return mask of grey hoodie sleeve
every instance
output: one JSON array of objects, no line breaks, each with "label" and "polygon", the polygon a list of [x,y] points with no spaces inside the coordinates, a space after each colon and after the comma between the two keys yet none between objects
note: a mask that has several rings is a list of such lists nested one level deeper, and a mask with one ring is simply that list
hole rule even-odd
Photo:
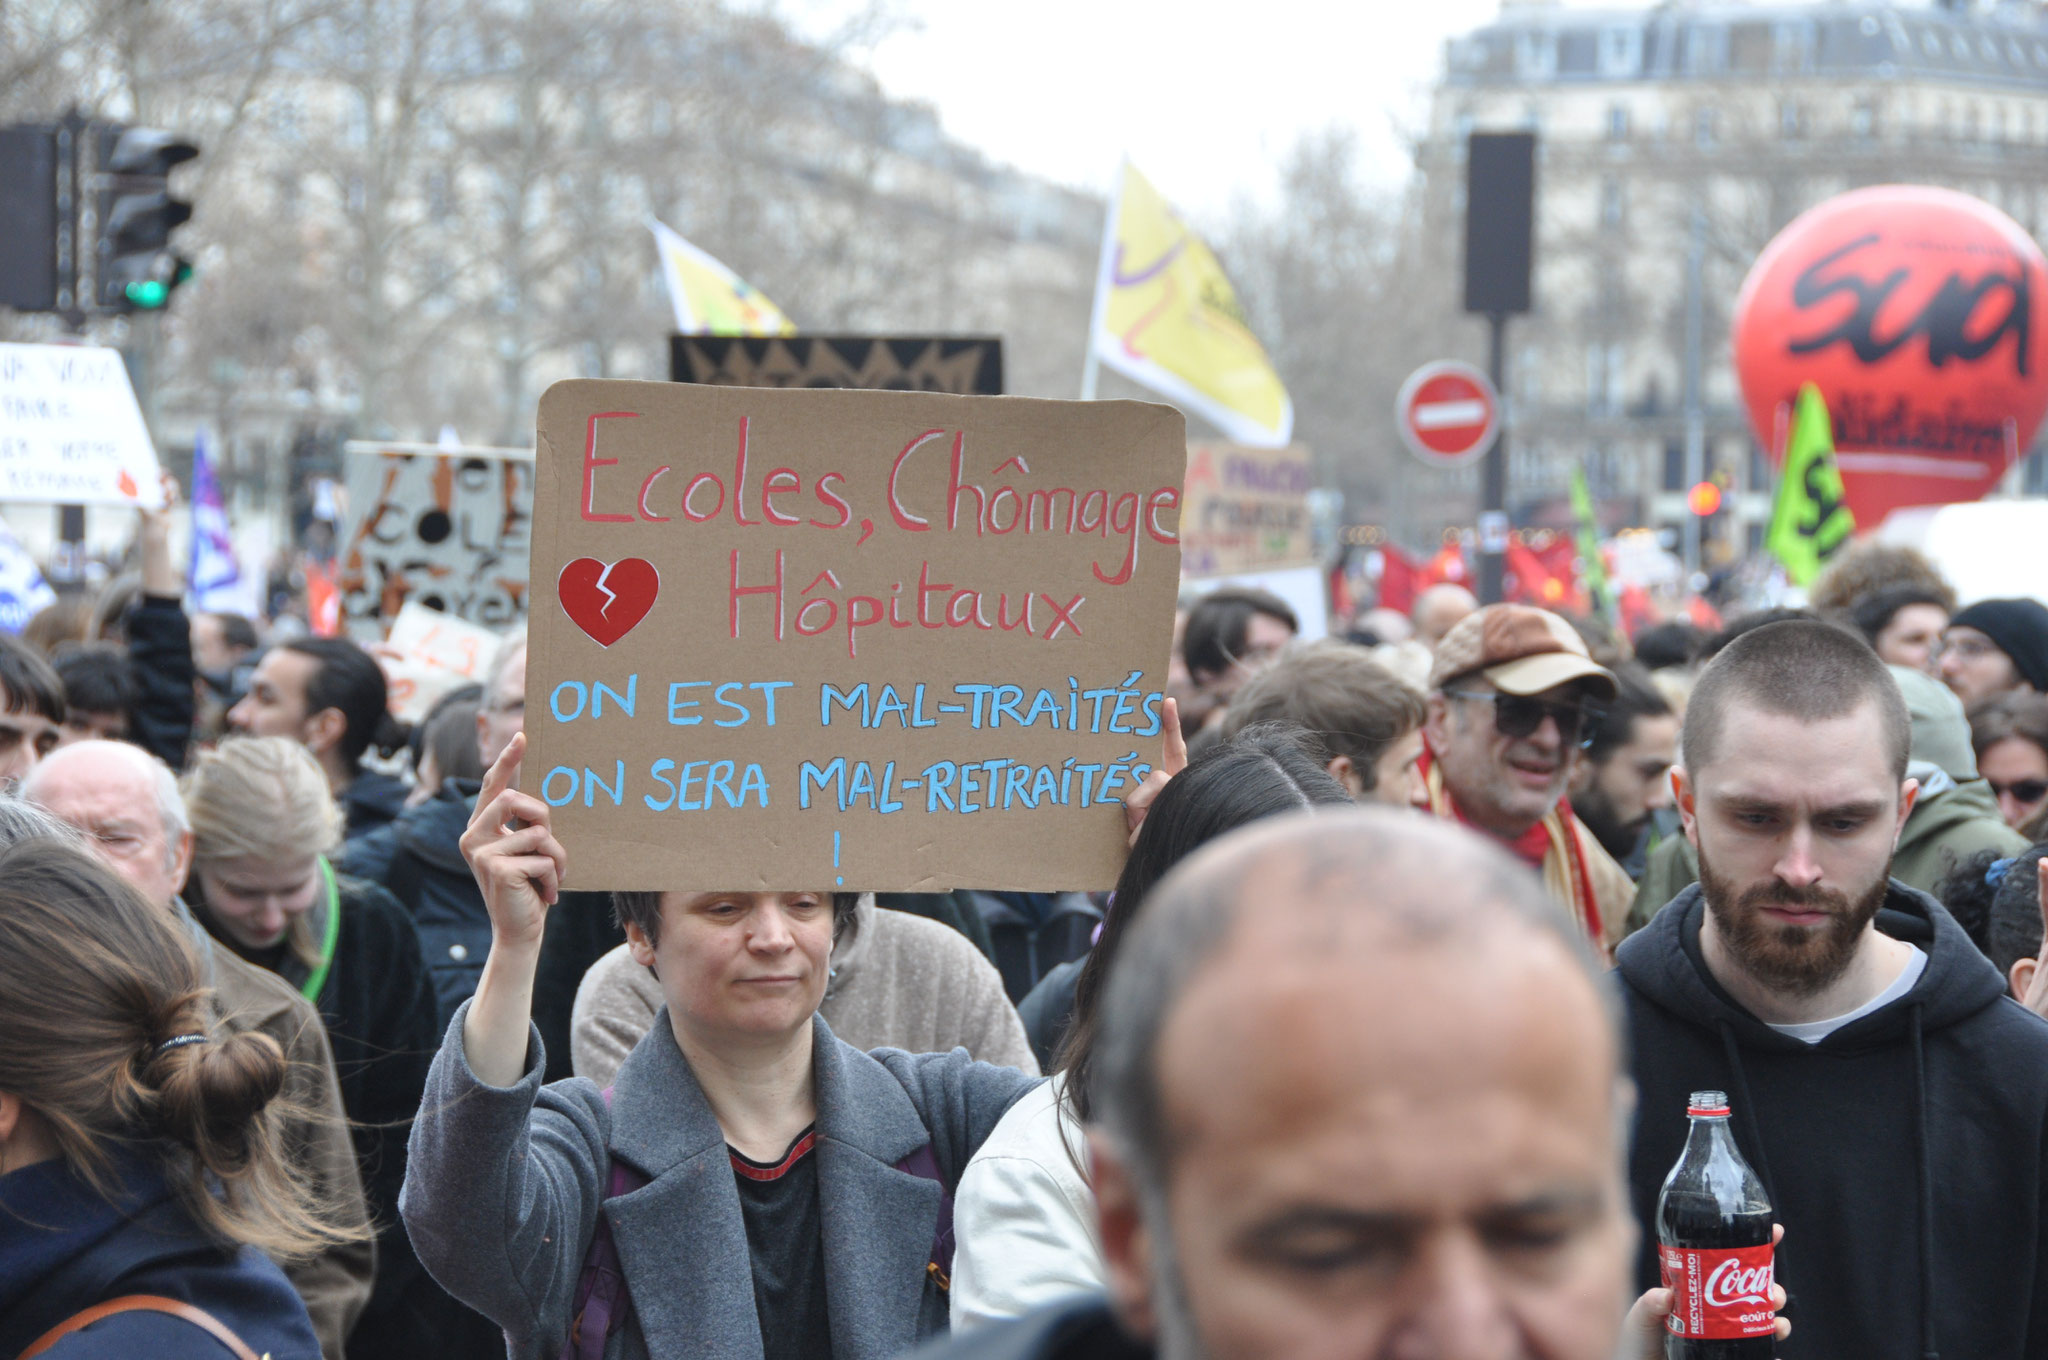
[{"label": "grey hoodie sleeve", "polygon": [[538,1029],[530,1029],[526,1071],[516,1085],[500,1088],[483,1084],[470,1069],[462,1040],[467,1001],[455,1014],[428,1076],[422,1107],[412,1131],[400,1212],[418,1257],[448,1292],[505,1329],[510,1360],[542,1360],[557,1354],[567,1337],[578,1277],[592,1235],[608,1172],[609,1113],[596,1086],[578,1078],[543,1087],[544,1055]]},{"label": "grey hoodie sleeve", "polygon": [[883,1064],[902,1085],[931,1134],[934,1156],[949,1184],[956,1183],[966,1165],[1013,1103],[1044,1079],[1010,1068],[973,1060],[963,1048],[946,1053],[913,1055],[894,1049],[877,1049],[869,1055]]}]

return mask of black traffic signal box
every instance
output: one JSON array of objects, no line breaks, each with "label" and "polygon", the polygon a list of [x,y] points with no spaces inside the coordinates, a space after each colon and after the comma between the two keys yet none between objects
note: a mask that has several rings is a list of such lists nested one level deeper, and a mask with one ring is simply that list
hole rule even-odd
[{"label": "black traffic signal box", "polygon": [[197,147],[171,133],[157,129],[105,125],[93,129],[92,201],[96,218],[95,273],[96,311],[115,313],[162,308],[171,290],[190,276],[190,264],[170,249],[170,234],[193,214],[190,203],[171,197],[168,178],[173,167],[198,155]]}]

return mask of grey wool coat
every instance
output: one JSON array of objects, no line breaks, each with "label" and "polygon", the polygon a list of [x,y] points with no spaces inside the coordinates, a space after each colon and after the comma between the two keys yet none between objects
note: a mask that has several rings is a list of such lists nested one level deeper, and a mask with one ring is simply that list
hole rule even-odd
[{"label": "grey wool coat", "polygon": [[[722,1131],[675,1040],[666,1009],[618,1070],[609,1108],[595,1084],[578,1077],[543,1087],[544,1055],[537,1029],[530,1034],[527,1071],[511,1088],[485,1086],[469,1069],[462,1038],[468,1002],[455,1015],[429,1075],[420,1116],[414,1125],[400,1211],[419,1258],[446,1290],[505,1329],[510,1360],[550,1360],[565,1348],[580,1272],[616,1155],[648,1175],[649,1183],[604,1205],[632,1300],[630,1317],[604,1348],[606,1360],[680,1357],[757,1360],[762,1351],[744,1222]],[[947,1299],[927,1270],[941,1198],[940,1186],[894,1166],[928,1142],[948,1189],[1006,1110],[1036,1079],[970,1059],[964,1050],[917,1056],[885,1048],[866,1054],[836,1039],[822,1018],[814,1018],[819,1193],[833,1360],[888,1360],[947,1328]]]}]

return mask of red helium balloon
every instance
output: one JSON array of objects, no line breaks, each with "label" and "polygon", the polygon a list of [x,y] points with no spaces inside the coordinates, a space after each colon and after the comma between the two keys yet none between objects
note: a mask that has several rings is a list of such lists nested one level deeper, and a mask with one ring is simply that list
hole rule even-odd
[{"label": "red helium balloon", "polygon": [[1737,297],[1732,329],[1736,370],[1753,426],[1770,454],[1781,463],[1792,403],[1802,382],[1816,382],[1829,407],[1847,499],[1860,528],[1874,527],[1894,508],[1974,500],[1986,494],[2028,446],[2048,406],[2048,260],[2018,223],[1979,199],[1937,187],[1894,185],[1854,190],[1823,202],[1792,221],[1760,254]]}]

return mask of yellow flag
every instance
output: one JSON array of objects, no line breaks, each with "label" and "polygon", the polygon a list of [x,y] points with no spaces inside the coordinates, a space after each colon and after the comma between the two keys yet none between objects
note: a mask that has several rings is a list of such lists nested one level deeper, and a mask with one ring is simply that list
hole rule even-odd
[{"label": "yellow flag", "polygon": [[1258,339],[1250,332],[1236,294],[1215,255],[1142,176],[1127,163],[1121,166],[1106,228],[1095,297],[1091,349],[1096,360],[1179,402],[1240,443],[1277,448],[1290,442],[1293,414],[1288,394]]},{"label": "yellow flag", "polygon": [[795,333],[796,329],[779,307],[714,257],[696,247],[660,222],[650,220],[680,333],[761,336]]}]

